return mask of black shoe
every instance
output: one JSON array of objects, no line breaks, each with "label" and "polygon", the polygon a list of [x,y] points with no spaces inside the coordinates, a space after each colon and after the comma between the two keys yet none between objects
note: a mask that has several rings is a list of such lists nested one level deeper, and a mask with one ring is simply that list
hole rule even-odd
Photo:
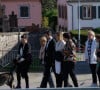
[{"label": "black shoe", "polygon": [[70,84],[68,84],[67,87],[74,87]]},{"label": "black shoe", "polygon": [[16,89],[21,88],[21,86],[17,86],[15,87]]},{"label": "black shoe", "polygon": [[26,86],[26,88],[29,88],[29,86]]}]

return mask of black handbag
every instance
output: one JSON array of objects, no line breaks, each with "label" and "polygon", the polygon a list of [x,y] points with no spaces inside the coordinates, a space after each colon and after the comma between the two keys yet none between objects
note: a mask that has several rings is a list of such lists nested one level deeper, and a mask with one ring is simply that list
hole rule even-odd
[{"label": "black handbag", "polygon": [[99,51],[96,53],[97,57],[100,57],[100,51]]},{"label": "black handbag", "polygon": [[[97,51],[96,55],[98,56],[96,57],[100,57],[100,51]],[[99,44],[99,48],[97,49],[100,49],[100,41]]]}]

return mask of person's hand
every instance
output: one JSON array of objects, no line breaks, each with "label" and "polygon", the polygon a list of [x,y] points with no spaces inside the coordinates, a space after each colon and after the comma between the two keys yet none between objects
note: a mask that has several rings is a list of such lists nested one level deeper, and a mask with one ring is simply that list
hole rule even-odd
[{"label": "person's hand", "polygon": [[18,59],[18,63],[20,63],[24,61],[26,59],[22,58],[19,60]]},{"label": "person's hand", "polygon": [[20,57],[20,55],[17,55],[16,58],[17,61]]}]

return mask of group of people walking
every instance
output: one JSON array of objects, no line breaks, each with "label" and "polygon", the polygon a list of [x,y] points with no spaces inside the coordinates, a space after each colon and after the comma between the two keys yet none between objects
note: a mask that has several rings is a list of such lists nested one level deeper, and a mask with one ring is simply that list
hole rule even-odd
[{"label": "group of people walking", "polygon": [[[63,84],[65,88],[66,87],[72,86],[69,82],[69,76],[70,76],[72,80],[75,87],[77,87],[79,86],[77,78],[75,72],[74,72],[77,55],[76,57],[76,46],[73,41],[69,32],[65,33],[61,32],[57,32],[53,38],[52,33],[50,30],[47,30],[41,38],[40,37],[40,42],[41,46],[39,54],[39,58],[44,67],[43,75],[42,80],[40,84],[40,88],[45,88],[47,87],[47,83],[49,83],[50,87],[53,88],[55,87],[52,77],[51,72],[53,72],[55,76],[56,82],[56,87],[63,87]],[[18,53],[18,55],[16,59],[16,63],[15,63],[17,66],[16,70],[17,80],[17,84],[16,88],[21,88],[21,77],[24,78],[25,78],[26,86],[26,88],[29,88],[29,81],[28,74],[27,74],[32,60],[31,51],[31,47],[29,43],[28,44],[28,39],[27,35],[23,34],[21,38],[21,42],[19,46]],[[95,34],[93,31],[89,31],[88,34],[88,38],[86,42],[85,49],[85,59],[87,63],[89,63],[90,68],[91,70],[93,83],[92,85],[96,86],[97,84],[97,75],[99,79],[99,84],[100,82],[100,41],[99,37],[98,39],[95,38]]]},{"label": "group of people walking", "polygon": [[57,32],[55,35],[55,40],[52,36],[52,35],[51,31],[46,31],[44,36],[42,38],[41,36],[40,42],[45,42],[44,46],[41,45],[40,53],[39,57],[42,62],[44,62],[44,71],[42,81],[40,87],[41,88],[46,88],[47,86],[47,82],[51,80],[50,79],[51,75],[50,76],[51,71],[51,69],[54,73],[56,80],[56,87],[62,87],[64,81],[64,87],[65,87],[69,86],[68,77],[70,75],[73,81],[75,87],[78,87],[78,84],[76,76],[74,72],[75,65],[76,59],[76,54],[75,50],[76,48],[74,42],[72,41],[70,33],[64,33],[64,34],[61,32]]}]

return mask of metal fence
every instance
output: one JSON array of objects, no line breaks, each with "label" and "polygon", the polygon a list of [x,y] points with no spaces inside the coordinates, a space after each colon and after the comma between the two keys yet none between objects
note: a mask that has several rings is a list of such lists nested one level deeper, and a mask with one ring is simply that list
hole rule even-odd
[{"label": "metal fence", "polygon": [[[10,63],[11,65],[12,61],[16,56],[18,51],[16,50],[0,50],[0,66],[2,67],[6,67],[11,66]],[[38,57],[39,55],[39,50],[32,50],[32,59],[33,61],[30,68],[30,71],[42,71],[43,69],[43,64],[42,66],[41,62]],[[84,56],[83,53],[77,53],[77,60],[79,61],[83,61],[84,60]]]},{"label": "metal fence", "polygon": [[11,63],[14,58],[15,58],[17,54],[17,50],[0,50],[0,64],[3,68],[4,67]]},{"label": "metal fence", "polygon": [[[17,52],[19,51],[15,50],[0,50],[0,66],[4,68],[6,67],[7,70],[9,70],[7,68],[10,68],[13,61],[17,55]],[[37,50],[33,51],[32,52],[32,61],[33,61],[30,68],[30,71],[42,71],[43,69],[43,67],[38,57],[39,53],[39,51]]]}]

